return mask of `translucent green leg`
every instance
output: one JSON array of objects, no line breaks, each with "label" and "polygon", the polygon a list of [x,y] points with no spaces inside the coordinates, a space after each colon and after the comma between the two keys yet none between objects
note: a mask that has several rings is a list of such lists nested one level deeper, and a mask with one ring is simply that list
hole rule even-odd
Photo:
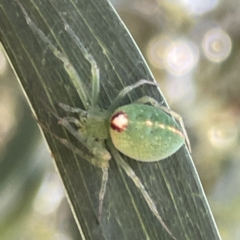
[{"label": "translucent green leg", "polygon": [[[68,105],[61,103],[59,103],[59,105],[64,111],[72,113],[78,113],[79,115],[80,122],[84,122],[88,120],[94,122],[94,121],[99,123],[100,122],[105,122],[109,115],[107,110],[100,110],[100,111],[97,109],[92,109],[88,111],[85,111],[79,108],[75,108],[71,107]],[[72,120],[70,120],[70,122],[75,122]],[[76,125],[78,125],[77,123]]]},{"label": "translucent green leg", "polygon": [[149,195],[141,181],[136,175],[129,165],[123,160],[119,153],[113,145],[110,139],[108,142],[108,144],[109,146],[112,154],[115,159],[119,165],[123,168],[126,173],[132,180],[136,186],[140,191],[149,207],[152,212],[156,217],[164,229],[171,235],[173,239],[176,239],[168,228],[164,222],[162,218],[158,212],[157,208],[155,204]]},{"label": "translucent green leg", "polygon": [[[74,32],[62,17],[66,30],[73,39],[82,52],[84,56],[89,62],[91,65],[91,70],[93,78],[92,85],[92,94],[91,98],[87,93],[87,89],[84,83],[80,78],[77,72],[65,54],[57,49],[51,41],[37,26],[30,18],[26,11],[20,2],[16,0],[17,3],[21,9],[25,17],[26,21],[33,32],[37,34],[42,41],[43,42],[48,45],[49,48],[56,57],[61,61],[62,61],[65,69],[72,81],[84,105],[85,109],[93,108],[97,105],[100,88],[99,77],[99,69],[96,62],[91,54],[89,54],[87,50],[79,39]],[[53,114],[58,120],[58,123],[65,127],[69,132],[87,148],[91,154],[86,153],[77,148],[67,140],[59,137],[53,133],[47,128],[40,123],[39,124],[46,130],[51,133],[54,137],[68,148],[78,155],[85,159],[92,164],[102,169],[103,173],[101,187],[99,195],[99,214],[98,218],[100,221],[102,209],[104,196],[106,191],[106,187],[108,176],[109,161],[111,157],[107,150],[100,144],[94,147],[94,142],[86,138],[72,127],[70,123],[74,123],[78,126],[82,125],[80,120],[70,117],[60,118],[57,114],[50,110]],[[70,113],[70,111],[84,115],[86,112],[80,109],[76,109],[68,107],[64,109],[67,109]],[[64,108],[63,105],[60,107]]]},{"label": "translucent green leg", "polygon": [[75,124],[78,128],[82,127],[82,123],[77,119],[73,117],[64,117],[62,118],[64,122],[65,121],[66,121],[70,123],[74,123],[74,126]]},{"label": "translucent green leg", "polygon": [[[81,142],[82,142],[83,144],[82,139],[85,141],[84,144],[88,149],[95,157],[92,157],[90,163],[98,167],[101,167],[103,172],[101,186],[99,194],[99,206],[98,221],[100,222],[101,218],[103,203],[104,198],[106,191],[106,187],[108,179],[108,171],[109,165],[108,167],[108,162],[111,158],[111,156],[107,150],[99,144],[95,145],[99,142],[89,141],[92,139],[83,139],[81,134],[80,133],[75,131],[71,126],[67,120],[66,122],[64,118],[59,120],[59,123],[65,127],[71,134]],[[79,149],[70,143],[66,141],[66,142],[61,140],[62,143],[76,153],[79,154]],[[70,119],[73,120],[73,118]],[[83,157],[86,158],[86,156]]]},{"label": "translucent green leg", "polygon": [[[61,138],[52,132],[46,127],[42,124],[36,119],[39,125],[47,131],[52,135],[60,142],[75,153],[76,154],[85,159],[91,164],[102,169],[103,173],[102,177],[101,186],[99,194],[99,203],[98,220],[100,223],[101,217],[104,197],[106,192],[106,188],[108,179],[108,175],[109,161],[111,157],[110,155],[105,148],[103,148],[104,152],[104,157],[96,156],[87,153],[82,151],[67,140],[63,138]],[[73,129],[69,123],[69,122],[72,122],[80,124],[80,122],[76,119],[71,117],[61,118],[56,115],[58,114],[54,114],[60,122],[68,123],[67,125],[68,127],[64,124],[64,126],[71,133],[80,141],[79,138],[81,138],[81,135]],[[85,139],[84,142],[88,142]],[[88,150],[91,151],[92,148]],[[70,130],[69,128],[70,125]]]},{"label": "translucent green leg", "polygon": [[146,104],[144,103],[149,103],[155,107],[156,107],[162,110],[173,117],[173,118],[177,119],[183,131],[183,135],[184,133],[186,143],[189,150],[191,153],[191,147],[189,139],[184,125],[182,117],[179,114],[160,104],[154,99],[148,96],[145,96],[135,101],[135,103],[141,103]]},{"label": "translucent green leg", "polygon": [[65,139],[61,138],[54,134],[54,137],[68,148],[74,152],[76,154],[85,159],[90,163],[102,169],[103,172],[101,184],[99,195],[99,201],[98,220],[100,224],[101,218],[103,205],[104,197],[106,192],[106,188],[108,179],[108,172],[109,166],[108,161],[97,160],[96,158],[88,154],[84,153],[78,148]]},{"label": "translucent green leg", "polygon": [[94,108],[97,105],[99,96],[100,88],[100,74],[99,69],[95,60],[91,54],[88,51],[73,30],[68,24],[61,14],[62,21],[63,19],[65,29],[72,38],[76,44],[82,52],[86,60],[91,64],[92,82],[92,106],[90,107]]},{"label": "translucent green leg", "polygon": [[33,32],[35,32],[45,44],[47,44],[50,49],[57,58],[62,61],[65,69],[72,81],[82,101],[85,108],[88,109],[91,101],[90,96],[86,93],[88,93],[87,89],[84,83],[80,78],[78,74],[73,66],[65,54],[57,49],[48,37],[43,33],[41,29],[39,29],[35,23],[31,20],[26,11],[18,0],[16,0],[17,3],[25,16],[26,21]]},{"label": "translucent green leg", "polygon": [[72,107],[68,105],[61,103],[57,104],[65,111],[67,112],[74,113],[83,114],[87,114],[87,111],[85,111],[79,108]]},{"label": "translucent green leg", "polygon": [[136,88],[141,87],[139,86],[147,84],[157,86],[157,83],[147,80],[143,79],[142,79],[137,82],[124,88],[125,89],[121,90],[110,106],[109,109],[110,112],[113,112],[118,106],[120,102],[126,95],[127,94]]},{"label": "translucent green leg", "polygon": [[112,158],[111,157],[108,151],[104,148],[100,142],[95,142],[94,139],[89,138],[85,138],[81,133],[80,131],[76,131],[66,119],[67,118],[59,118],[58,123],[59,124],[66,128],[72,135],[88,149],[93,155],[97,156],[98,159],[102,159],[102,161],[108,161]]},{"label": "translucent green leg", "polygon": [[101,188],[99,194],[99,205],[98,220],[100,224],[102,214],[103,202],[106,191],[106,189],[108,178],[108,167],[102,167],[103,174],[102,177]]}]

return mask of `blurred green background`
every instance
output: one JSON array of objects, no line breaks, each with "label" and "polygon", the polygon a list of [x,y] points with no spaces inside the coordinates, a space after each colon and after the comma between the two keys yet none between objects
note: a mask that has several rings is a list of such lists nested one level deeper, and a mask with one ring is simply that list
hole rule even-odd
[{"label": "blurred green background", "polygon": [[[240,107],[240,55],[240,2],[236,0],[194,0],[112,0],[113,4],[129,29],[149,64],[171,108],[182,115],[192,144],[192,155],[221,235],[224,240],[240,239],[240,149],[239,145]],[[31,239],[52,239],[61,240],[80,239],[77,229],[67,202],[60,178],[54,168],[53,161],[36,124],[24,95],[0,47],[0,201],[0,240]]]}]

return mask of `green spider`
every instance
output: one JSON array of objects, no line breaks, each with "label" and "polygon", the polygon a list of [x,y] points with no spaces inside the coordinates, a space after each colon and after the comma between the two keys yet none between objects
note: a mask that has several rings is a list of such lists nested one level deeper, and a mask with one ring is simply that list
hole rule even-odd
[{"label": "green spider", "polygon": [[[78,108],[74,108],[59,102],[59,106],[67,112],[79,114],[79,118],[69,117],[60,118],[57,114],[52,112],[58,120],[58,123],[68,130],[78,141],[88,149],[88,153],[84,152],[65,139],[63,139],[53,134],[60,142],[93,165],[102,169],[103,173],[101,186],[99,194],[99,208],[98,219],[100,221],[108,177],[109,162],[112,156],[132,180],[141,193],[152,212],[156,217],[166,231],[175,239],[175,238],[162,219],[153,200],[151,198],[141,181],[127,163],[122,158],[119,151],[127,156],[139,161],[146,162],[152,162],[164,159],[176,152],[186,141],[190,151],[190,145],[181,117],[176,113],[161,105],[153,98],[145,96],[128,105],[118,107],[125,96],[131,91],[145,84],[157,86],[156,83],[143,79],[131,85],[126,87],[120,92],[107,110],[102,110],[97,107],[100,88],[100,78],[99,69],[96,62],[75,33],[61,16],[64,23],[65,29],[75,42],[91,65],[92,79],[92,96],[87,96],[81,84],[81,80],[76,71],[64,54],[57,49],[47,37],[35,24],[29,17],[22,5],[17,1],[30,27],[49,47],[58,59],[60,59],[64,64],[65,69],[75,84],[77,90],[85,108],[87,111]],[[178,118],[181,127],[174,121],[172,117]],[[110,152],[105,148],[106,144]]]}]

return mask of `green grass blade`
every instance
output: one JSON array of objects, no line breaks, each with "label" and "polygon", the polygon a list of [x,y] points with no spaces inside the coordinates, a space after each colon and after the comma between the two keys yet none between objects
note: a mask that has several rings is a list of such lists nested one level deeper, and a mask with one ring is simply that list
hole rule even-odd
[{"label": "green grass blade", "polygon": [[[148,79],[154,78],[130,35],[107,0],[84,0],[74,1],[54,0],[50,1],[26,0],[20,0],[21,3],[32,20],[47,36],[58,49],[64,52],[77,70],[87,95],[91,95],[91,70],[90,65],[76,45],[66,32],[59,14],[64,13],[65,18],[99,65],[101,80],[101,90],[99,105],[103,108],[107,108],[122,88],[143,78]],[[149,209],[143,198],[132,182],[126,175],[124,171],[118,168],[114,158],[110,164],[110,173],[106,196],[104,201],[102,223],[98,225],[96,219],[98,212],[98,195],[100,188],[102,171],[75,155],[52,136],[48,131],[44,133],[50,148],[67,193],[70,204],[83,239],[92,240],[111,239],[127,240],[152,239],[172,239],[162,227]],[[78,107],[83,107],[75,84],[64,69],[62,62],[58,60],[49,48],[29,26],[19,5],[14,1],[0,0],[0,34],[1,40],[34,112],[35,112],[40,122],[58,136],[74,141],[57,123],[57,121],[46,106],[47,102],[59,115],[64,116],[63,111],[56,105],[61,102]],[[193,240],[220,239],[220,237],[206,199],[194,165],[184,146],[177,153],[165,160],[155,163],[142,163],[126,158],[126,160],[143,182],[155,202],[164,221],[173,234],[179,240]],[[163,101],[161,94],[155,87],[144,86],[131,93],[122,103],[129,103],[145,95],[153,97],[159,101]]]}]

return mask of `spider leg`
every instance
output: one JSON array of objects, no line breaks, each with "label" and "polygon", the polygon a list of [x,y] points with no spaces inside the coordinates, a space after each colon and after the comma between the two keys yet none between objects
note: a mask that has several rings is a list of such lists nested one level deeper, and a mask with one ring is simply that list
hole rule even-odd
[{"label": "spider leg", "polygon": [[[111,156],[107,150],[103,147],[102,142],[97,141],[93,138],[83,135],[80,130],[81,129],[77,130],[71,126],[73,125],[69,124],[72,123],[81,128],[83,125],[83,121],[82,123],[81,118],[85,120],[83,116],[87,114],[87,112],[80,109],[76,110],[81,110],[82,114],[80,114],[80,122],[77,118],[71,117],[65,117],[61,118],[48,104],[44,103],[46,107],[50,112],[53,115],[58,119],[58,123],[68,130],[68,132],[72,134],[78,141],[82,143],[82,145],[86,147],[90,153],[91,153],[96,156],[99,160],[97,161],[103,161],[103,162],[111,160]],[[76,109],[71,107],[67,105],[63,104],[61,104],[65,107],[75,111]],[[95,164],[91,162],[94,165],[98,165],[100,164]],[[40,122],[39,125],[43,126]],[[102,119],[103,118],[99,119],[102,120]],[[39,122],[37,119],[36,120]]]},{"label": "spider leg", "polygon": [[100,224],[102,213],[103,203],[106,191],[106,189],[108,178],[108,172],[109,166],[108,161],[102,162],[104,161],[97,161],[95,157],[92,156],[82,152],[79,148],[76,147],[71,143],[67,140],[59,137],[53,133],[51,132],[52,135],[59,141],[76,154],[85,159],[90,163],[102,169],[103,172],[102,177],[101,185],[99,195],[99,204],[98,217],[98,221]]},{"label": "spider leg", "polygon": [[85,138],[84,135],[82,135],[80,131],[76,131],[66,119],[67,118],[60,118],[58,122],[58,123],[64,127],[80,142],[91,152],[95,155],[99,157],[98,158],[103,160],[104,161],[109,161],[111,157],[109,153],[106,149],[102,147],[100,143],[94,141],[94,139],[89,138]]},{"label": "spider leg", "polygon": [[108,168],[109,166],[109,165],[108,161],[102,162],[104,161],[96,161],[96,157],[95,157],[91,154],[89,154],[80,150],[80,149],[75,146],[70,142],[66,139],[62,138],[55,134],[45,126],[34,116],[34,117],[39,125],[46,131],[48,132],[56,139],[68,148],[78,155],[82,158],[86,159],[88,162],[97,167],[102,168]]},{"label": "spider leg", "polygon": [[135,173],[129,165],[124,161],[119,153],[113,145],[111,141],[109,139],[108,144],[111,150],[111,152],[114,157],[119,165],[123,168],[126,173],[132,180],[136,186],[140,191],[145,200],[153,214],[154,214],[162,226],[169,234],[174,239],[176,239],[168,228],[164,222],[162,218],[158,212],[157,208],[155,204],[149,195],[141,181],[136,175]]},{"label": "spider leg", "polygon": [[101,185],[99,195],[99,202],[98,219],[99,224],[101,220],[101,219],[103,204],[104,199],[106,191],[106,189],[108,178],[109,161],[104,161],[101,159],[97,159],[97,157],[82,151],[66,139],[60,137],[55,134],[51,131],[45,126],[34,116],[36,119],[39,125],[48,132],[55,138],[69,149],[73,151],[73,152],[86,160],[91,164],[102,169],[103,172],[102,177]]},{"label": "spider leg", "polygon": [[65,121],[66,121],[70,123],[74,123],[78,128],[81,128],[82,124],[77,118],[71,117],[65,117],[61,118]]},{"label": "spider leg", "polygon": [[37,34],[44,43],[47,44],[50,49],[55,56],[61,61],[62,61],[65,69],[72,81],[82,101],[85,108],[88,109],[90,101],[90,96],[87,95],[87,89],[84,83],[67,57],[64,53],[58,50],[47,36],[46,36],[42,30],[37,27],[37,26],[31,19],[24,8],[18,0],[17,1],[17,3],[21,9],[25,17],[27,23],[33,32]]},{"label": "spider leg", "polygon": [[126,95],[127,94],[133,90],[141,86],[142,85],[148,84],[151,85],[157,86],[158,84],[154,82],[148,80],[142,79],[137,82],[131,85],[127,86],[119,92],[119,93],[112,103],[109,108],[109,111],[113,112],[116,109],[120,102]]},{"label": "spider leg", "polygon": [[86,114],[87,112],[79,108],[72,107],[63,103],[59,103],[58,105],[65,111],[67,112],[74,113],[82,114]]},{"label": "spider leg", "polygon": [[[106,192],[106,188],[108,179],[108,171],[109,165],[108,161],[109,161],[111,157],[109,153],[106,149],[99,145],[96,145],[97,143],[94,144],[94,142],[88,139],[89,140],[85,141],[86,145],[85,145],[88,149],[92,153],[94,157],[90,158],[91,159],[85,157],[87,156],[84,154],[84,158],[90,162],[92,164],[98,167],[101,167],[103,172],[100,191],[99,194],[99,205],[98,218],[98,222],[100,222],[101,218],[104,197]],[[70,133],[80,141],[80,138],[82,143],[82,135],[78,132],[75,131],[71,126],[68,121],[67,122],[64,118],[59,120],[62,122],[60,124],[64,126]],[[74,152],[79,155],[81,151],[68,141],[64,140],[58,138],[62,143]]]},{"label": "spider leg", "polygon": [[106,192],[106,188],[108,179],[108,167],[102,167],[102,170],[103,172],[101,186],[99,194],[99,205],[98,220],[100,224],[101,219],[103,204],[104,197]]},{"label": "spider leg", "polygon": [[[64,111],[72,113],[77,113],[79,114],[80,122],[82,121],[83,122],[87,120],[87,119],[91,120],[90,119],[97,121],[104,121],[104,119],[108,118],[109,114],[108,115],[108,111],[104,110],[99,110],[98,108],[92,109],[88,110],[90,111],[85,111],[79,108],[72,107],[68,105],[61,103],[59,103],[59,105]],[[73,122],[72,120],[71,122]]]},{"label": "spider leg", "polygon": [[[91,70],[93,78],[92,87],[92,101],[90,101],[90,96],[86,93],[88,93],[87,89],[84,83],[81,79],[74,67],[71,63],[66,55],[55,47],[51,40],[46,36],[42,30],[38,28],[36,24],[33,22],[20,2],[16,0],[17,3],[25,17],[27,23],[33,32],[37,34],[41,40],[47,45],[52,52],[59,60],[63,62],[65,70],[71,79],[85,108],[88,109],[90,104],[93,107],[97,105],[100,88],[99,75],[99,69],[96,62],[91,54],[89,54],[87,50],[71,28],[62,17],[66,30],[73,39],[77,45],[81,50],[86,59],[90,62],[91,66]],[[106,187],[108,176],[109,161],[111,157],[107,150],[100,146],[102,145],[97,143],[96,147],[92,146],[93,141],[89,141],[82,135],[73,128],[70,123],[75,123],[78,127],[81,122],[74,118],[70,117],[61,118],[55,113],[51,111],[56,118],[58,119],[59,123],[63,126],[76,138],[89,150],[90,154],[85,153],[71,143],[65,139],[61,138],[53,133],[46,127],[37,120],[39,124],[43,128],[49,132],[59,141],[78,155],[85,159],[92,164],[98,167],[102,168],[103,173],[101,187],[99,195],[99,214],[98,218],[100,221],[102,209],[104,196],[106,191]],[[94,148],[94,151],[91,149]],[[81,109],[81,113],[83,112]]]},{"label": "spider leg", "polygon": [[[60,124],[66,128],[70,133],[82,143],[83,143],[86,148],[92,153],[94,157],[91,158],[91,162],[89,161],[92,164],[98,167],[101,167],[103,172],[100,191],[99,194],[99,205],[98,218],[98,222],[100,222],[102,213],[103,203],[104,197],[106,192],[106,188],[108,179],[108,170],[109,166],[108,161],[110,160],[111,156],[107,150],[101,145],[101,142],[95,142],[94,139],[90,138],[84,138],[84,137],[80,132],[75,130],[71,125],[70,122],[74,122],[76,124],[77,122],[80,126],[81,122],[74,118],[70,117],[66,117],[64,118],[60,118],[58,122]],[[64,142],[61,140],[62,143],[66,146],[72,150],[78,155],[80,150],[73,145],[69,142],[68,141]]]},{"label": "spider leg", "polygon": [[92,108],[93,108],[97,105],[99,96],[100,88],[100,72],[97,64],[94,58],[88,51],[73,30],[68,24],[64,18],[62,14],[60,14],[60,16],[64,24],[65,29],[72,38],[76,44],[82,52],[86,60],[91,64],[92,82]]},{"label": "spider leg", "polygon": [[179,114],[160,104],[154,99],[148,96],[145,96],[135,101],[135,103],[141,103],[146,104],[144,103],[149,103],[153,106],[158,108],[162,110],[173,117],[173,118],[177,119],[183,131],[188,149],[190,152],[191,154],[191,147],[189,139],[184,125],[182,117]]}]

